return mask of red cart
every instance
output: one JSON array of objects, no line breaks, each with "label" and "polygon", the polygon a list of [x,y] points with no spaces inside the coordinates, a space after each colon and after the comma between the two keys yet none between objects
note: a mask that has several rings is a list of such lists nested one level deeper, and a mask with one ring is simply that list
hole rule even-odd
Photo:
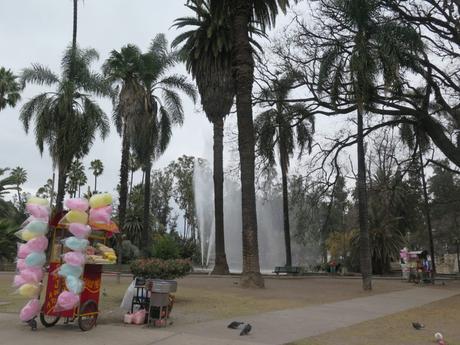
[{"label": "red cart", "polygon": [[[54,310],[57,300],[58,295],[66,288],[64,279],[56,274],[55,274],[62,263],[61,255],[66,251],[60,240],[72,235],[67,230],[66,224],[57,224],[51,227],[52,233],[49,250],[49,262],[48,275],[45,298],[40,315],[40,321],[46,327],[52,327],[63,317],[66,323],[77,321],[79,326],[82,331],[87,331],[93,328],[96,324],[99,311],[98,306],[101,282],[102,264],[92,264],[88,263],[85,265],[82,279],[84,280],[84,289],[80,296],[80,303],[74,309],[58,312]],[[114,233],[118,232],[117,226],[113,223],[104,225],[96,224],[90,224],[92,231],[89,238],[90,244],[99,243],[106,244],[107,240]]]}]

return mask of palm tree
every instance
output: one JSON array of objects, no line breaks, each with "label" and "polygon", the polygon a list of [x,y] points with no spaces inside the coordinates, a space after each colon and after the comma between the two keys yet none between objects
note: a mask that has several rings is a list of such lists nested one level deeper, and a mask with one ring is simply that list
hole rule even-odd
[{"label": "palm tree", "polygon": [[363,290],[372,290],[372,265],[369,238],[368,212],[363,122],[363,116],[366,111],[366,106],[371,104],[377,92],[376,80],[378,76],[382,76],[387,90],[396,93],[400,91],[402,83],[401,78],[402,68],[416,68],[416,60],[412,55],[420,53],[423,49],[423,45],[416,31],[393,20],[385,20],[380,15],[380,3],[376,0],[344,0],[342,1],[330,1],[329,13],[340,13],[334,18],[344,20],[340,24],[348,28],[350,33],[348,37],[343,36],[332,42],[321,58],[321,63],[318,81],[319,90],[327,90],[332,95],[344,94],[353,96],[357,111],[357,141],[358,175],[357,185],[359,208],[360,242],[360,264],[363,281]]},{"label": "palm tree", "polygon": [[[78,159],[87,154],[95,139],[95,134],[99,132],[103,140],[109,132],[109,122],[105,113],[94,100],[92,96],[111,96],[111,88],[100,75],[89,70],[91,63],[99,57],[94,49],[78,49],[67,48],[62,60],[62,73],[60,77],[44,66],[39,64],[33,64],[31,68],[24,69],[21,78],[22,82],[53,87],[50,91],[42,92],[24,104],[21,110],[20,118],[27,134],[34,118],[34,132],[40,153],[42,153],[46,144],[52,159],[58,168],[58,187],[56,199],[56,208],[58,212],[62,210],[67,172],[73,160]],[[72,65],[76,76],[72,79]]]},{"label": "palm tree", "polygon": [[104,74],[111,84],[119,88],[118,97],[114,99],[114,105],[113,120],[118,133],[122,138],[122,146],[120,172],[120,190],[119,195],[118,218],[119,224],[122,230],[124,229],[128,195],[128,186],[130,151],[130,140],[128,130],[128,122],[135,117],[137,113],[142,112],[144,107],[143,100],[144,91],[140,81],[140,77],[141,69],[140,65],[141,59],[141,52],[139,48],[133,45],[127,45],[119,51],[113,50],[104,64],[103,68]]},{"label": "palm tree", "polygon": [[140,169],[141,167],[139,162],[135,156],[131,153],[129,159],[129,164],[130,178],[129,193],[131,193],[133,186],[133,179],[134,173]]},{"label": "palm tree", "polygon": [[76,160],[71,163],[68,173],[68,180],[67,190],[71,197],[76,197],[78,190],[78,197],[80,197],[80,190],[81,186],[84,186],[87,182],[87,178],[85,172],[85,168],[80,160]]},{"label": "palm tree", "polygon": [[11,70],[7,70],[3,67],[0,67],[0,111],[7,107],[7,106],[11,107],[15,107],[17,103],[20,99],[20,93],[21,89],[20,84],[16,81],[17,77],[13,74]]},{"label": "palm tree", "polygon": [[94,171],[93,172],[94,178],[94,193],[98,192],[97,191],[97,177],[101,175],[102,175],[104,168],[102,161],[98,159],[91,161],[90,166],[90,170]]},{"label": "palm tree", "polygon": [[18,196],[18,201],[20,205],[22,203],[21,196],[20,191],[21,193],[21,188],[20,186],[27,182],[27,172],[24,168],[20,167],[17,167],[12,170],[10,175],[13,179],[16,186],[16,188]]},{"label": "palm tree", "polygon": [[211,10],[222,16],[230,16],[232,23],[232,64],[235,81],[240,163],[241,168],[243,245],[243,272],[241,278],[241,287],[263,287],[264,283],[260,270],[258,243],[255,186],[255,159],[254,146],[255,142],[252,106],[252,88],[254,80],[254,59],[250,41],[250,25],[258,25],[263,32],[267,28],[274,26],[276,17],[281,9],[284,13],[289,5],[289,0],[210,0]]},{"label": "palm tree", "polygon": [[229,270],[225,251],[223,195],[223,150],[224,120],[232,108],[235,91],[231,68],[231,28],[229,20],[224,17],[219,17],[210,10],[210,0],[200,3],[194,0],[187,6],[196,13],[194,17],[185,17],[176,19],[174,26],[178,28],[190,27],[194,29],[179,35],[172,43],[173,48],[183,43],[180,53],[186,63],[187,69],[196,81],[201,98],[201,103],[208,119],[213,125],[214,136],[213,161],[215,233],[215,264],[212,274],[229,274]]},{"label": "palm tree", "polygon": [[41,187],[37,190],[36,195],[38,197],[44,198],[46,199],[51,197],[53,190],[53,181],[51,178],[47,180],[46,184]]},{"label": "palm tree", "polygon": [[[133,116],[126,120],[126,128],[130,144],[144,169],[145,175],[143,221],[143,239],[144,249],[149,250],[151,241],[150,230],[150,199],[151,195],[150,186],[150,174],[152,166],[152,160],[161,155],[166,149],[170,141],[172,124],[182,125],[184,113],[181,99],[177,91],[182,91],[195,101],[196,93],[194,86],[188,82],[185,76],[177,75],[167,75],[169,68],[173,67],[178,61],[178,54],[168,50],[168,44],[163,34],[159,34],[152,41],[147,53],[135,55],[133,59],[137,67],[136,72],[136,80],[140,81],[132,84],[141,86],[133,97],[136,105],[142,104],[140,111],[133,111]],[[130,162],[128,158],[126,165]]]},{"label": "palm tree", "polygon": [[268,165],[271,167],[275,164],[275,146],[278,146],[279,160],[282,176],[283,204],[284,235],[285,239],[286,266],[292,266],[291,242],[289,215],[288,181],[287,176],[291,158],[297,145],[300,151],[299,157],[303,152],[306,145],[311,152],[312,135],[314,131],[314,117],[310,115],[305,105],[301,103],[290,104],[286,102],[296,80],[291,76],[287,75],[277,80],[273,81],[272,85],[262,90],[261,93],[263,99],[270,99],[274,106],[258,115],[255,121],[255,126],[257,135],[256,140],[260,155],[266,159]]},{"label": "palm tree", "polygon": [[[8,176],[0,179],[0,198],[9,193],[9,192],[12,188],[11,186],[15,185],[15,181],[13,177],[10,175]],[[10,170],[9,168],[0,168],[0,177],[4,175],[5,175],[6,172]]]}]

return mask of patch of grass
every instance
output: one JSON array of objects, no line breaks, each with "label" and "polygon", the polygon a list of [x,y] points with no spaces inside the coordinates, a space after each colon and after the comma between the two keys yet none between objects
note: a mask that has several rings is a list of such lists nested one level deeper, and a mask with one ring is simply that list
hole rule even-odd
[{"label": "patch of grass", "polygon": [[[296,342],[291,345],[378,345],[431,345],[436,344],[434,337],[434,333],[441,332],[444,336],[446,343],[450,345],[460,345],[460,333],[459,329],[460,321],[460,295],[436,302],[417,308],[365,322],[349,327],[320,335]],[[426,329],[416,330],[411,326],[414,321],[420,322],[426,325]]]}]

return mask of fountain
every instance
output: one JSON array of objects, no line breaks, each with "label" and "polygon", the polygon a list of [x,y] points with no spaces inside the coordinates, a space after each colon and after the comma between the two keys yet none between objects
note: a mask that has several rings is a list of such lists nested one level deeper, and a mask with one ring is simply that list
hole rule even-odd
[{"label": "fountain", "polygon": [[[282,198],[278,198],[274,200],[256,200],[257,212],[260,267],[263,273],[271,273],[276,266],[284,266],[285,262],[284,234],[283,227]],[[194,177],[194,186],[196,210],[201,243],[201,258],[203,267],[212,268],[214,257],[214,226],[213,183],[212,172],[208,165],[195,164]],[[242,271],[242,247],[241,192],[239,184],[229,180],[224,180],[224,220],[226,252],[228,264],[231,272],[237,273]],[[307,266],[317,262],[320,253],[318,244],[306,246],[291,241],[293,265],[300,266]],[[294,224],[295,219],[290,222]]]}]

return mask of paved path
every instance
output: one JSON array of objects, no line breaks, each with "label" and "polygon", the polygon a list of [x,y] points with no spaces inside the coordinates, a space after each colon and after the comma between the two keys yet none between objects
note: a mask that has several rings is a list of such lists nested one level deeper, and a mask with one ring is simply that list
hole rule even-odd
[{"label": "paved path", "polygon": [[76,328],[59,325],[49,329],[40,328],[35,332],[28,331],[27,327],[17,322],[12,322],[18,316],[11,314],[0,314],[0,345],[56,344],[57,345],[157,345],[238,345],[283,344],[334,330],[420,306],[459,294],[457,290],[438,289],[423,287],[353,299],[339,302],[302,308],[271,312],[236,319],[251,323],[254,331],[248,336],[240,337],[238,331],[226,329],[227,324],[232,320],[222,320],[207,322],[181,327],[172,327],[165,329],[147,329],[138,327],[119,325],[101,325],[87,333],[81,332]]}]

